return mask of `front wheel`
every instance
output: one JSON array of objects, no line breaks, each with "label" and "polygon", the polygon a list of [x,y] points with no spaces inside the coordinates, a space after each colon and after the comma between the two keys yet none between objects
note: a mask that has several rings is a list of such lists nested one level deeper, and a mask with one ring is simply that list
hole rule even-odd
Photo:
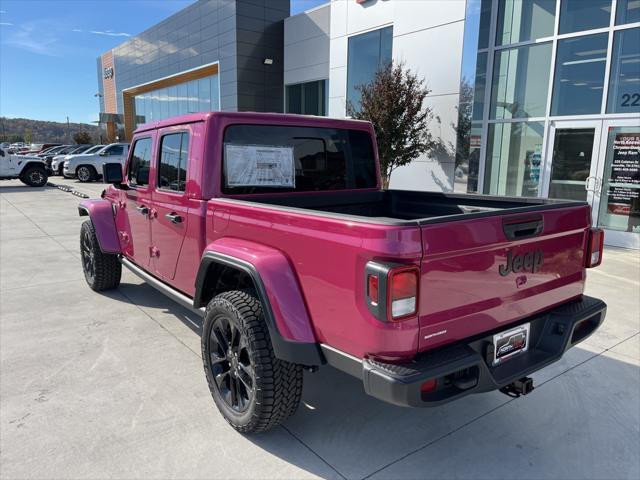
[{"label": "front wheel", "polygon": [[79,181],[85,183],[94,181],[96,179],[97,175],[94,168],[90,166],[79,166],[76,172],[76,175]]},{"label": "front wheel", "polygon": [[33,165],[26,168],[24,172],[23,171],[20,177],[20,180],[27,185],[33,187],[42,187],[47,184],[48,179],[48,175],[46,170],[44,166],[37,165]]},{"label": "front wheel", "polygon": [[261,304],[253,292],[237,290],[223,293],[213,298],[206,308],[202,337],[202,355],[207,381],[215,403],[227,422],[240,433],[255,433],[265,431],[278,425],[295,413],[301,398],[303,382],[302,366],[275,358],[268,330],[265,323]]},{"label": "front wheel", "polygon": [[95,228],[91,220],[87,220],[82,224],[80,237],[81,257],[83,270],[86,281],[90,288],[96,291],[106,290],[115,288],[119,285],[121,278],[121,264],[116,255],[103,253],[100,248],[95,231]]}]

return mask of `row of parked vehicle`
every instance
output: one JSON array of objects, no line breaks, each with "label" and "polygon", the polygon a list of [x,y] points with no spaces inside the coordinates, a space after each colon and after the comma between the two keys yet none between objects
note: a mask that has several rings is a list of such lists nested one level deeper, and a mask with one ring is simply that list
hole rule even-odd
[{"label": "row of parked vehicle", "polygon": [[25,183],[32,186],[42,186],[46,184],[50,175],[59,175],[69,178],[76,178],[82,182],[91,182],[100,178],[102,170],[102,163],[119,163],[123,166],[127,156],[129,145],[125,143],[114,143],[106,145],[60,145],[50,146],[38,152],[26,154],[21,154],[12,149],[0,148],[0,179],[9,179],[18,178]]}]

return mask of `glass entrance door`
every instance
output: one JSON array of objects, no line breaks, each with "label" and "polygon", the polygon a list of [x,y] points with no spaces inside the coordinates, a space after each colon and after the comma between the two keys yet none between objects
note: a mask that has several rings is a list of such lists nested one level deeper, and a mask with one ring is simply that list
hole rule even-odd
[{"label": "glass entrance door", "polygon": [[593,210],[597,217],[596,224],[600,227],[606,229],[605,240],[607,244],[622,247],[640,249],[640,124],[637,120],[621,121],[611,121],[603,122],[602,137],[597,175],[600,187],[594,196]]},{"label": "glass entrance door", "polygon": [[558,121],[552,123],[549,134],[548,152],[544,169],[544,178],[549,180],[541,182],[541,189],[540,193],[543,197],[587,201],[592,205],[599,186],[597,174],[597,164],[593,160],[598,158],[598,151],[602,121]]}]

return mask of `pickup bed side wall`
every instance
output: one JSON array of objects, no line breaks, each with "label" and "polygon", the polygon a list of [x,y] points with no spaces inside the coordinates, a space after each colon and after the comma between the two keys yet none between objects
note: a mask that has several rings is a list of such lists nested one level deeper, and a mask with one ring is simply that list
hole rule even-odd
[{"label": "pickup bed side wall", "polygon": [[[262,206],[251,206],[244,202],[212,199],[208,202],[207,223],[208,243],[224,240],[234,239],[235,245],[246,245],[257,240],[269,251],[284,252],[287,268],[293,269],[306,305],[314,337],[317,342],[328,345],[359,358],[373,352],[381,356],[396,357],[409,357],[417,353],[419,325],[417,318],[404,321],[400,324],[379,321],[369,312],[365,299],[365,265],[369,260],[390,261],[419,265],[422,252],[420,227],[393,227],[355,223],[347,220],[315,216],[300,212],[285,212]],[[281,281],[275,277],[267,283],[279,289]],[[244,255],[254,255],[253,247],[242,249]]]},{"label": "pickup bed side wall", "polygon": [[222,238],[209,244],[204,251],[200,269],[197,276],[194,304],[199,307],[202,303],[202,287],[211,271],[212,264],[220,264],[240,270],[249,275],[263,304],[263,310],[276,356],[282,359],[308,365],[317,365],[323,362],[297,279],[288,260],[283,253],[275,249],[255,242],[233,238]]},{"label": "pickup bed side wall", "polygon": [[99,245],[103,253],[120,254],[121,250],[113,214],[112,203],[107,200],[101,200],[93,199],[91,200],[85,200],[81,201],[78,207],[80,216],[89,216],[94,225]]}]

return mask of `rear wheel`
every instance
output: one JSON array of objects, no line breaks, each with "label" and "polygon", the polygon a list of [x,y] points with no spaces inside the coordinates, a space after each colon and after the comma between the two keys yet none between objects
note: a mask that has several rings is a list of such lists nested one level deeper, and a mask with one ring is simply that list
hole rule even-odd
[{"label": "rear wheel", "polygon": [[243,433],[255,433],[265,431],[278,425],[295,413],[301,398],[303,381],[302,366],[276,359],[264,318],[261,304],[253,292],[236,290],[223,293],[212,299],[206,309],[202,337],[202,356],[207,380],[215,403],[227,422],[236,430]]},{"label": "rear wheel", "polygon": [[90,219],[82,223],[80,238],[81,257],[83,270],[87,284],[95,291],[101,291],[115,288],[119,285],[121,278],[121,264],[115,254],[106,254],[101,251],[96,235],[94,226]]},{"label": "rear wheel", "polygon": [[91,182],[95,180],[97,176],[95,169],[91,166],[84,165],[77,168],[76,175],[79,181],[84,183]]},{"label": "rear wheel", "polygon": [[20,176],[20,180],[24,183],[29,186],[36,187],[41,187],[47,184],[48,176],[46,169],[43,165],[33,165],[25,168],[25,169]]}]

